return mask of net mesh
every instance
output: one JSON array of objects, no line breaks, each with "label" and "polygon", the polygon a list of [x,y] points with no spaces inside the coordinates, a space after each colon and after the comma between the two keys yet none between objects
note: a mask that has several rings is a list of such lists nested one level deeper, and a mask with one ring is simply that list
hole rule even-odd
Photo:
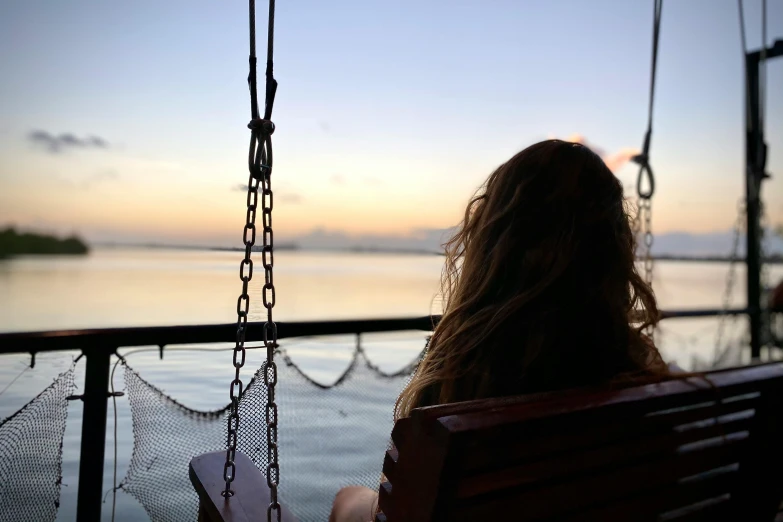
[{"label": "net mesh", "polygon": [[59,507],[62,478],[62,449],[68,411],[67,397],[75,390],[74,371],[75,364],[59,375],[54,382],[18,411],[0,422],[0,521],[27,521],[55,521]]},{"label": "net mesh", "polygon": [[[302,521],[327,521],[334,496],[340,487],[351,484],[377,488],[393,422],[393,407],[396,398],[415,368],[419,357],[396,373],[384,373],[369,360],[362,348],[357,348],[348,367],[333,385],[325,386],[305,374],[284,351],[278,359],[278,381],[276,395],[280,420],[279,440],[282,475],[279,489],[281,501]],[[153,521],[194,521],[197,516],[198,499],[188,478],[188,462],[199,454],[225,448],[227,407],[214,411],[197,411],[186,407],[147,382],[127,364],[124,373],[133,426],[134,447],[128,471],[121,487],[141,503]],[[238,449],[249,457],[261,471],[266,470],[267,454],[265,416],[266,390],[263,384],[263,365],[248,385],[241,399]]]}]

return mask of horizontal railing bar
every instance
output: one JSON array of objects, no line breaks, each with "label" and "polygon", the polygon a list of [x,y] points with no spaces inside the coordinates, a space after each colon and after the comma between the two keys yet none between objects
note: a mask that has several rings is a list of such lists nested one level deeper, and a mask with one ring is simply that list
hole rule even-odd
[{"label": "horizontal railing bar", "polygon": [[[44,351],[64,351],[98,347],[110,348],[142,346],[162,346],[177,344],[233,342],[236,334],[236,323],[223,324],[139,327],[8,333],[0,334],[0,353],[26,353]],[[298,337],[412,330],[430,331],[438,317],[423,316],[412,318],[371,319],[355,320],[285,322],[278,322],[278,339]],[[246,341],[263,341],[263,322],[248,323]]]},{"label": "horizontal railing bar", "polygon": [[[94,348],[114,351],[118,347],[153,346],[163,346],[177,344],[232,342],[235,336],[236,324],[223,324],[139,327],[4,333],[0,335],[0,354],[79,350]],[[278,339],[301,337],[413,330],[430,331],[441,316],[422,316],[424,317],[378,319],[287,322],[278,323]],[[748,314],[750,310],[746,308],[724,310],[720,309],[672,310],[662,312],[662,319],[682,318],[697,318]],[[263,322],[249,323],[246,339],[251,342],[263,340]]]},{"label": "horizontal railing bar", "polygon": [[748,308],[743,308],[739,309],[707,309],[683,310],[661,311],[661,319],[692,318],[703,318],[710,317],[743,315],[748,314],[752,311]]}]

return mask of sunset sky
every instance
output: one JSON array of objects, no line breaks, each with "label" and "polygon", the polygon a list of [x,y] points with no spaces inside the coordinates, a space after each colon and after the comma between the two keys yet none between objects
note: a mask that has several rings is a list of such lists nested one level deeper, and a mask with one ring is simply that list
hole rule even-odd
[{"label": "sunset sky", "polygon": [[[278,1],[274,68],[280,85],[275,105],[275,226],[277,235],[290,238],[318,228],[356,234],[406,235],[418,229],[449,227],[457,222],[467,200],[492,169],[523,147],[546,137],[570,138],[579,135],[611,157],[641,145],[646,124],[653,0],[410,1]],[[0,3],[0,171],[0,225],[83,234],[87,239],[234,245],[240,240],[245,196],[236,186],[246,182],[249,106],[247,83],[247,15],[245,2],[135,0],[130,2],[9,0]],[[655,231],[720,232],[731,228],[743,190],[744,148],[742,59],[737,4],[734,0],[664,1],[652,158],[658,189],[653,206]],[[764,196],[772,223],[783,221],[783,57],[769,63],[767,130],[771,182],[766,183]],[[745,0],[748,46],[754,50],[761,45],[761,0]],[[768,39],[783,38],[783,0],[769,0]],[[615,171],[633,195],[637,169],[627,164]],[[266,2],[259,2],[259,55],[265,52]]]}]

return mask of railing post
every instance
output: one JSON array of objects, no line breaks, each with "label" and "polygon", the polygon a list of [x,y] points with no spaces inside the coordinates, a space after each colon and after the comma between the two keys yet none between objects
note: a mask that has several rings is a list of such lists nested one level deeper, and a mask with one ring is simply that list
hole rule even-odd
[{"label": "railing post", "polygon": [[761,191],[766,159],[766,149],[760,115],[759,76],[759,52],[746,54],[746,167],[745,171],[746,203],[746,266],[747,288],[747,306],[750,310],[749,317],[751,353],[752,360],[758,360],[761,352],[761,283],[760,274],[762,261],[761,256],[762,231],[760,221]]},{"label": "railing post", "polygon": [[95,522],[100,520],[101,516],[104,461],[108,399],[108,392],[110,359],[114,350],[98,347],[83,350],[86,358],[85,385],[83,400],[83,409],[77,507],[77,522]]},{"label": "railing post", "polygon": [[[760,220],[762,207],[761,195],[762,183],[769,176],[766,172],[767,147],[765,141],[762,117],[760,74],[759,68],[762,58],[767,59],[783,56],[783,40],[776,40],[773,46],[762,50],[746,53],[745,59],[746,71],[745,93],[746,149],[746,167],[745,172],[747,228],[746,243],[747,287],[747,306],[750,310],[749,317],[751,341],[751,360],[758,360],[761,353],[762,338],[761,281],[760,272],[763,264],[761,244],[763,237],[763,231]],[[763,42],[764,47],[768,42]]]}]

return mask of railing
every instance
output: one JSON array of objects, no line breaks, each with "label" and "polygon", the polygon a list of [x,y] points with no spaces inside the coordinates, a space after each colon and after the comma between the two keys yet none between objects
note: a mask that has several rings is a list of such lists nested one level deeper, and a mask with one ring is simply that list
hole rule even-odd
[{"label": "railing", "polygon": [[[86,362],[84,393],[80,397],[84,405],[82,422],[77,507],[77,521],[94,521],[100,519],[106,433],[107,409],[111,357],[120,348],[143,346],[159,346],[162,352],[168,344],[233,342],[235,335],[236,324],[229,324],[50,331],[0,334],[0,354],[19,353],[30,353],[34,359],[37,352],[81,350]],[[278,322],[278,339],[301,337],[414,330],[429,331],[440,320],[439,315],[412,318],[335,321]],[[714,309],[666,311],[661,315],[666,319],[746,315],[751,314],[750,308],[724,310]],[[252,323],[247,334],[247,341],[261,341],[263,336],[262,323]]]}]

